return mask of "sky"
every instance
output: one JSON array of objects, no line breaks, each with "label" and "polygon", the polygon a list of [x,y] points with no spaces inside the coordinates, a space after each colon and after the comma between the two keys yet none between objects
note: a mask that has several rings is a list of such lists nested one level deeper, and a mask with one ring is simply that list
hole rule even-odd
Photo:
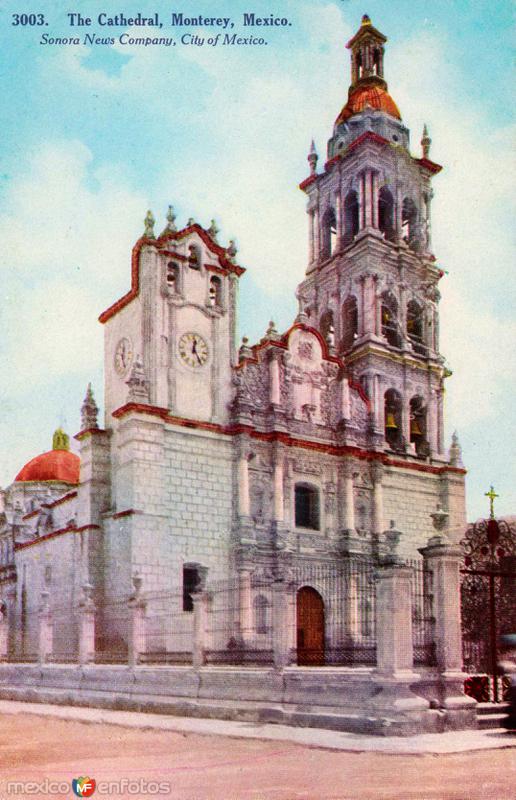
[{"label": "sky", "polygon": [[[80,13],[93,19],[90,28],[71,27],[67,15],[72,4],[58,1],[45,4],[43,27],[13,23],[20,4],[0,2],[0,95],[3,104],[2,155],[0,170],[0,486],[8,485],[26,461],[51,447],[52,432],[60,424],[72,435],[80,430],[80,408],[89,380],[102,405],[103,332],[97,315],[130,288],[130,249],[143,232],[143,220],[149,207],[155,215],[157,233],[164,227],[168,204],[173,204],[181,227],[190,216],[206,228],[215,217],[222,245],[236,238],[239,262],[248,269],[240,284],[239,332],[254,341],[262,336],[271,318],[284,331],[296,315],[295,288],[303,278],[307,260],[306,197],[296,187],[309,174],[306,156],[313,137],[322,162],[335,118],[346,101],[349,82],[349,51],[344,47],[367,11],[374,25],[389,37],[384,67],[389,89],[411,131],[411,151],[419,155],[422,126],[426,121],[432,140],[431,157],[445,168],[434,180],[433,248],[445,276],[441,282],[441,350],[454,374],[446,382],[446,437],[457,429],[466,466],[468,519],[485,516],[489,506],[484,494],[492,483],[500,496],[495,507],[498,514],[516,514],[514,389],[516,339],[514,257],[514,89],[511,3],[468,0],[397,0],[372,2],[308,0],[189,2],[80,2]],[[267,45],[211,46],[206,42],[218,29],[175,29],[169,26],[171,12],[232,18],[238,36],[264,37]],[[160,14],[163,30],[99,26],[98,13],[136,15]],[[121,45],[117,38],[127,30],[131,36],[181,37],[186,31],[205,38],[205,45],[147,46]],[[288,18],[290,25],[250,30],[241,26],[243,12]],[[115,45],[83,45],[84,33],[115,38]],[[50,38],[79,37],[80,45],[40,44],[43,33]]]}]

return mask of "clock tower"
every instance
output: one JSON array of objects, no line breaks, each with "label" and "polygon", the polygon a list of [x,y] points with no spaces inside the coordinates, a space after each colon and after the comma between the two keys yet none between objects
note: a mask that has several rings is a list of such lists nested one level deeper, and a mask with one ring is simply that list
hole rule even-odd
[{"label": "clock tower", "polygon": [[[231,367],[235,360],[236,283],[243,270],[235,262],[236,249],[232,241],[227,249],[218,245],[215,222],[206,230],[191,220],[182,231],[176,229],[174,211],[170,207],[165,229],[157,239],[154,235],[154,220],[150,211],[145,219],[145,233],[133,249],[131,290],[101,315],[100,320],[105,326],[106,427],[111,427],[111,414],[131,397],[162,409],[172,416],[219,424],[226,423],[231,394]],[[136,372],[144,382],[134,396],[132,382]]]}]

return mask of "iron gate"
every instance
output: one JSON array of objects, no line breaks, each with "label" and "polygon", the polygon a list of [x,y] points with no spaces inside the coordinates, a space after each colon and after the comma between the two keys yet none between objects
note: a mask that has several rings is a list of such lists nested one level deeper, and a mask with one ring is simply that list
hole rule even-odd
[{"label": "iron gate", "polygon": [[470,685],[471,693],[478,699],[500,701],[498,659],[498,646],[500,635],[516,632],[516,604],[514,599],[516,586],[516,529],[502,519],[490,519],[478,521],[469,527],[461,544],[464,551],[464,560],[461,581],[461,603],[464,671],[476,677],[476,686]]}]

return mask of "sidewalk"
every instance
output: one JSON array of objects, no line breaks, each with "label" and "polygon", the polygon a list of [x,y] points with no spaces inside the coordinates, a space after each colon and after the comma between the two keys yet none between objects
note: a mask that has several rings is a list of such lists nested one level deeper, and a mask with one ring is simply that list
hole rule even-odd
[{"label": "sidewalk", "polygon": [[102,723],[130,728],[187,733],[210,736],[223,736],[242,739],[255,739],[267,741],[283,741],[314,748],[353,752],[375,752],[389,754],[448,754],[490,749],[516,747],[516,736],[508,733],[503,729],[467,731],[455,731],[438,734],[422,734],[411,737],[380,737],[311,728],[290,727],[282,725],[167,716],[162,715],[89,708],[9,701],[0,701],[0,715],[34,715],[90,723]]}]

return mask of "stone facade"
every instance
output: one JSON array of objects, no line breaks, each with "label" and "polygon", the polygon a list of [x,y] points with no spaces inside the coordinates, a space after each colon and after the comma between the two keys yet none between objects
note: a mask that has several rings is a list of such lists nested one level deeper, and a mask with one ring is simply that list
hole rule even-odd
[{"label": "stone facade", "polygon": [[[432,253],[430,231],[431,179],[441,168],[429,159],[430,141],[425,129],[421,158],[410,155],[409,136],[383,78],[383,37],[366,18],[350,43],[353,85],[328,143],[328,160],[318,173],[315,146],[309,152],[310,175],[300,186],[308,198],[309,257],[306,273],[297,290],[300,311],[289,330],[278,333],[272,321],[258,344],[235,346],[237,284],[244,271],[235,261],[236,249],[219,245],[215,224],[206,230],[192,220],[179,231],[170,209],[165,229],[156,239],[151,212],[145,220],[145,232],[132,251],[131,290],[99,316],[105,331],[105,427],[98,427],[96,406],[90,386],[84,402],[80,434],[81,470],[78,485],[14,483],[6,492],[0,541],[2,591],[14,637],[12,647],[20,658],[38,650],[38,618],[44,593],[51,608],[70,608],[70,636],[77,638],[91,602],[99,609],[98,648],[131,648],[135,580],[157,641],[166,596],[181,638],[162,633],[161,649],[195,650],[195,608],[179,601],[189,571],[194,573],[200,589],[204,581],[239,581],[241,631],[260,597],[254,576],[270,575],[284,582],[281,602],[269,601],[282,629],[282,602],[291,618],[284,644],[272,643],[276,664],[295,646],[296,596],[303,587],[302,569],[338,568],[354,557],[383,564],[392,552],[392,542],[400,530],[398,556],[416,559],[432,532],[431,515],[440,505],[449,511],[449,536],[457,542],[465,527],[464,472],[456,439],[448,458],[443,441],[444,360],[439,352],[438,282],[442,274]],[[379,643],[385,693],[387,663],[405,670],[412,682],[412,650],[384,623]],[[403,602],[395,612],[407,619],[409,578],[392,565],[379,594],[391,608],[397,591]],[[333,612],[332,628],[345,638],[354,624],[349,610]],[[321,580],[304,587],[319,593],[327,609],[332,605]]]}]

